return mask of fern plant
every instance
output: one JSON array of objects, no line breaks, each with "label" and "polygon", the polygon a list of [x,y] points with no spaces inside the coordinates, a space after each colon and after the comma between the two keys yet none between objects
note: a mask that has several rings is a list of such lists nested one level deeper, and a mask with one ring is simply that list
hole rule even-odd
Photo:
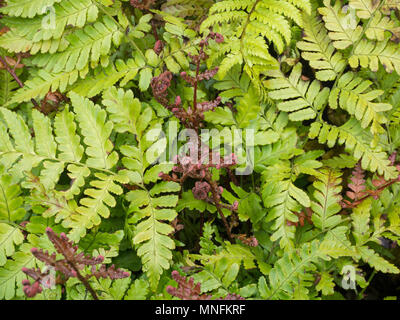
[{"label": "fern plant", "polygon": [[[270,42],[275,47],[278,53],[282,53],[286,45],[290,43],[292,36],[290,30],[292,22],[302,27],[302,18],[301,11],[310,13],[310,3],[306,1],[261,1],[257,0],[243,1],[230,0],[218,2],[210,8],[210,16],[202,23],[201,27],[203,31],[211,26],[215,27],[221,23],[220,31],[226,28],[227,32],[226,37],[230,37],[228,42],[220,47],[216,54],[212,56],[212,60],[216,60],[223,57],[219,71],[219,75],[223,78],[226,74],[234,65],[244,63],[246,72],[258,87],[259,81],[259,74],[269,66],[273,60],[268,50],[268,45]],[[268,39],[268,43],[264,39]],[[225,26],[229,24],[228,28]]]},{"label": "fern plant", "polygon": [[396,295],[399,285],[400,205],[400,128],[400,6],[387,0],[244,0],[199,1],[73,0],[0,1],[0,299],[46,299],[63,300],[202,299],[206,300],[379,299]]}]

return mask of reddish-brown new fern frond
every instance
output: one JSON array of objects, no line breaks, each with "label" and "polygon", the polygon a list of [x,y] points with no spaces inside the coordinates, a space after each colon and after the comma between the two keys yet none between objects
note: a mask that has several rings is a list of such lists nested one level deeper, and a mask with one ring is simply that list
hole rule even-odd
[{"label": "reddish-brown new fern frond", "polygon": [[398,177],[390,180],[385,180],[383,176],[377,175],[377,179],[372,179],[372,184],[376,189],[367,189],[364,177],[365,177],[364,172],[361,167],[360,163],[357,164],[352,174],[351,180],[352,182],[348,186],[351,191],[347,191],[346,194],[351,201],[345,199],[341,202],[342,208],[353,208],[355,207],[369,197],[373,197],[374,199],[378,199],[380,195],[383,190],[391,185],[400,181],[400,165],[395,163],[396,153],[393,153],[389,158],[391,165],[394,165],[397,169],[399,173]]},{"label": "reddish-brown new fern frond", "polygon": [[[181,155],[176,157],[176,165],[173,169],[173,173],[169,175],[161,172],[159,175],[163,180],[177,182],[182,185],[187,178],[191,178],[198,180],[192,190],[195,198],[206,201],[215,205],[227,231],[228,236],[231,241],[233,240],[229,224],[222,211],[222,208],[226,208],[236,212],[238,205],[237,201],[231,206],[221,203],[221,195],[224,189],[216,183],[212,178],[211,168],[221,169],[225,168],[232,179],[231,167],[237,164],[237,156],[233,153],[227,156],[222,159],[218,153],[212,151],[208,146],[203,144],[199,138],[199,129],[204,127],[204,112],[208,111],[212,111],[221,103],[221,96],[212,101],[205,101],[198,103],[197,98],[198,81],[209,80],[217,73],[218,68],[207,70],[201,73],[200,68],[201,62],[207,59],[207,55],[204,50],[209,43],[209,39],[214,39],[218,44],[224,41],[223,36],[214,32],[210,32],[206,37],[200,41],[198,55],[187,54],[194,64],[196,70],[194,76],[190,75],[185,71],[181,72],[180,76],[193,87],[193,104],[184,109],[182,104],[182,100],[180,96],[176,96],[174,104],[169,103],[167,91],[171,84],[172,74],[169,70],[156,77],[151,80],[151,86],[155,99],[166,108],[173,113],[175,117],[179,119],[183,126],[189,129],[193,129],[197,138],[197,145],[191,145],[190,157],[186,154]],[[203,219],[203,213],[201,213],[201,222]],[[194,155],[195,161],[191,159]],[[200,228],[202,229],[202,221]]]},{"label": "reddish-brown new fern frond", "polygon": [[[228,222],[221,209],[226,208],[236,212],[238,205],[237,201],[232,205],[221,204],[221,196],[223,189],[217,182],[212,179],[212,174],[209,168],[228,168],[237,164],[237,156],[233,154],[222,159],[219,154],[213,153],[206,147],[209,152],[202,152],[200,156],[200,162],[193,162],[192,157],[186,156],[176,157],[177,165],[173,167],[173,173],[170,175],[160,172],[159,175],[164,181],[173,181],[183,185],[187,178],[192,178],[197,180],[192,191],[195,198],[206,201],[215,205],[227,231],[228,236],[231,241],[233,239]],[[210,158],[214,160],[215,164],[211,161],[207,162]],[[220,161],[215,161],[216,158]],[[180,174],[180,177],[176,174]]]},{"label": "reddish-brown new fern frond", "polygon": [[[210,32],[208,36],[199,43],[200,49],[198,55],[187,54],[196,68],[196,71],[194,76],[189,75],[186,71],[182,71],[180,75],[184,80],[194,87],[193,104],[185,109],[182,105],[181,96],[176,96],[174,104],[170,104],[168,100],[168,95],[167,91],[171,84],[172,74],[170,71],[165,71],[157,77],[154,77],[151,82],[151,86],[155,99],[166,108],[172,112],[180,121],[185,127],[197,130],[203,127],[204,113],[206,111],[212,111],[221,103],[221,96],[212,101],[197,102],[197,89],[199,81],[210,80],[218,71],[218,67],[200,72],[200,63],[208,58],[203,48],[209,44],[208,39],[213,39],[217,42],[223,42],[223,36],[217,33]],[[154,50],[158,55],[162,49],[162,43],[157,40]]]},{"label": "reddish-brown new fern frond", "polygon": [[296,227],[300,225],[302,228],[304,225],[306,220],[309,224],[313,224],[312,220],[311,218],[313,213],[311,209],[312,208],[305,208],[305,210],[298,213],[294,213],[298,216],[299,220],[298,222],[294,222],[287,220],[286,223],[289,226],[296,226]]},{"label": "reddish-brown new fern frond", "polygon": [[365,192],[366,187],[365,182],[365,175],[364,171],[361,167],[361,163],[358,163],[352,173],[352,177],[349,179],[353,182],[347,185],[351,191],[347,191],[346,194],[351,200],[355,200],[356,201],[360,199],[365,196],[368,192]]},{"label": "reddish-brown new fern frond", "polygon": [[258,246],[258,240],[253,236],[249,237],[245,234],[238,234],[240,235],[235,235],[235,239],[236,238],[244,244],[250,246],[250,247],[254,247]]},{"label": "reddish-brown new fern frond", "polygon": [[[183,300],[212,300],[212,296],[205,294],[201,294],[201,283],[194,283],[194,279],[192,278],[187,279],[186,277],[180,275],[178,271],[174,270],[171,275],[173,279],[177,282],[178,286],[177,288],[171,286],[167,286],[166,291],[170,294]],[[236,294],[229,294],[224,298],[220,298],[215,300],[244,300],[244,298]]]},{"label": "reddish-brown new fern frond", "polygon": [[[128,277],[131,274],[120,269],[116,269],[114,265],[108,268],[103,264],[104,258],[103,256],[92,257],[83,253],[77,253],[78,248],[63,232],[58,237],[51,228],[47,228],[46,233],[49,239],[58,253],[62,255],[65,259],[56,259],[56,253],[50,254],[42,249],[32,248],[31,253],[39,260],[43,262],[48,266],[63,275],[64,282],[73,277],[77,277],[91,294],[96,301],[98,297],[88,281],[91,277],[117,279]],[[34,296],[42,291],[43,280],[48,276],[48,272],[43,272],[39,269],[32,269],[22,268],[22,271],[30,277],[34,279],[34,283],[30,284],[29,280],[23,280],[24,291],[29,298]],[[88,266],[92,266],[91,271],[84,277],[79,272]],[[100,266],[97,270],[96,268],[100,263]]]},{"label": "reddish-brown new fern frond", "polygon": [[166,291],[170,294],[183,300],[211,300],[211,296],[205,294],[201,295],[201,284],[199,283],[195,284],[193,278],[187,279],[183,276],[180,275],[178,271],[172,271],[172,278],[177,282],[178,286],[177,288],[171,286],[167,286]]},{"label": "reddish-brown new fern frond", "polygon": [[130,0],[130,3],[132,6],[141,10],[149,10],[151,6],[155,3],[155,0]]}]

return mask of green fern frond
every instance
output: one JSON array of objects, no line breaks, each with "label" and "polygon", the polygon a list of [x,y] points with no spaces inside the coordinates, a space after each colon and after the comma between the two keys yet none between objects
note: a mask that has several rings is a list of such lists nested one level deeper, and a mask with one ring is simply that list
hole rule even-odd
[{"label": "green fern frond", "polygon": [[167,142],[165,137],[157,139],[161,131],[158,121],[153,122],[154,113],[151,108],[142,108],[140,102],[133,95],[132,91],[125,91],[121,89],[111,88],[103,94],[103,101],[111,115],[110,119],[114,122],[119,132],[130,132],[136,135],[137,146],[125,145],[121,147],[121,151],[125,157],[121,160],[125,168],[120,173],[129,178],[130,182],[140,186],[140,189],[131,191],[125,196],[130,203],[130,212],[135,213],[129,220],[134,231],[133,244],[138,247],[137,253],[142,258],[143,268],[148,277],[153,291],[156,287],[163,271],[169,268],[172,258],[172,251],[175,247],[173,240],[167,236],[174,230],[169,224],[162,221],[173,221],[178,213],[174,209],[178,201],[178,196],[169,193],[180,191],[180,184],[173,182],[158,182],[160,172],[168,172],[174,167],[171,163],[153,165],[155,161],[166,150]]},{"label": "green fern frond", "polygon": [[12,98],[15,93],[17,88],[19,88],[18,84],[10,74],[5,70],[0,70],[0,106],[5,106],[11,104],[9,102]]},{"label": "green fern frond", "polygon": [[329,147],[333,147],[337,143],[340,145],[344,144],[347,150],[357,159],[361,159],[362,168],[385,176],[385,180],[397,177],[397,171],[394,167],[390,165],[387,154],[378,147],[374,148],[370,146],[372,139],[362,128],[357,120],[352,118],[342,126],[338,127],[325,123],[315,122],[310,126],[309,136],[311,139],[318,138],[318,143],[326,143]]},{"label": "green fern frond", "polygon": [[35,145],[36,153],[45,157],[50,158],[54,158],[56,154],[57,145],[56,144],[53,137],[51,124],[50,119],[46,117],[36,109],[32,109],[32,114],[33,126],[35,134]]},{"label": "green fern frond", "polygon": [[357,160],[352,156],[348,154],[344,153],[342,154],[338,154],[340,155],[322,161],[324,165],[333,169],[353,168],[357,165]]},{"label": "green fern frond", "polygon": [[[242,42],[241,41],[244,59],[247,63],[249,67],[258,66],[257,67],[270,65],[272,63],[273,59],[269,52],[267,47],[265,45],[265,41],[262,36],[258,36],[254,37],[251,36],[244,38]],[[255,73],[258,69],[254,69]]]},{"label": "green fern frond", "polygon": [[76,132],[77,127],[74,121],[75,118],[73,113],[69,112],[69,108],[67,105],[62,112],[58,113],[54,120],[54,124],[55,138],[58,144],[59,148],[59,158],[65,161],[79,162],[82,158],[83,153],[84,149],[82,145],[80,145],[80,139]]},{"label": "green fern frond", "polygon": [[347,233],[348,227],[340,226],[329,230],[328,229],[325,237],[320,246],[320,250],[330,258],[327,259],[333,258],[335,259],[346,256],[356,257],[357,255],[355,248],[351,244],[347,237],[344,233]]},{"label": "green fern frond", "polygon": [[[37,154],[46,158],[55,158],[56,156],[57,145],[53,136],[52,127],[49,118],[46,118],[43,114],[38,111],[34,109],[32,113],[33,126],[35,134],[35,149]],[[42,184],[48,189],[53,189],[59,178],[61,174],[64,170],[64,162],[60,161],[54,161],[54,162],[45,160],[43,163],[43,168],[40,176]]]},{"label": "green fern frond", "polygon": [[67,0],[59,3],[43,6],[43,13],[48,13],[48,16],[39,16],[29,19],[5,17],[5,22],[12,29],[0,38],[0,45],[9,50],[15,52],[23,52],[30,51],[31,54],[42,53],[54,53],[59,50],[66,50],[68,43],[62,36],[67,27],[83,27],[88,22],[93,22],[97,19],[98,13],[98,9],[95,3],[91,0],[77,1],[79,0]]},{"label": "green fern frond", "polygon": [[325,23],[325,27],[327,28],[329,37],[332,41],[333,46],[338,49],[344,49],[356,43],[360,38],[362,34],[363,28],[359,26],[356,18],[349,14],[342,6],[342,1],[335,1],[334,6],[331,5],[331,0],[324,0],[324,7],[317,9],[322,16]]},{"label": "green fern frond", "polygon": [[[153,289],[157,286],[161,273],[170,267],[172,256],[172,251],[175,247],[174,241],[168,236],[174,229],[169,225],[160,221],[161,220],[172,221],[177,215],[176,211],[170,208],[177,204],[178,196],[165,195],[160,197],[153,197],[145,191],[141,192],[132,191],[127,197],[132,205],[138,205],[143,208],[140,210],[143,220],[135,226],[135,236],[132,242],[140,247],[137,252],[141,258],[144,265],[143,269],[149,278],[151,285]],[[177,191],[181,188],[178,183],[176,186],[168,191]],[[164,188],[164,193],[168,190]]]},{"label": "green fern frond", "polygon": [[82,96],[90,98],[98,94],[114,85],[114,84],[120,80],[120,85],[123,86],[129,81],[136,77],[139,71],[144,67],[144,63],[139,65],[138,62],[133,59],[129,59],[125,61],[117,59],[114,66],[111,62],[106,68],[101,68],[95,69],[92,75],[89,75],[82,79],[78,81],[72,86],[71,90],[77,93]]},{"label": "green fern frond", "polygon": [[75,213],[71,215],[68,219],[63,221],[65,226],[72,229],[70,233],[71,239],[81,239],[86,233],[86,229],[90,229],[100,224],[102,218],[108,218],[110,215],[110,211],[108,207],[115,207],[116,201],[113,195],[121,195],[123,191],[121,187],[114,182],[123,183],[127,183],[128,179],[124,176],[115,174],[116,175],[108,175],[101,173],[96,173],[95,176],[97,179],[91,181],[90,184],[91,188],[85,189],[84,193],[87,197],[82,198],[79,203],[81,205],[76,208]]},{"label": "green fern frond", "polygon": [[268,75],[273,78],[264,82],[266,87],[270,90],[269,95],[273,100],[282,101],[277,103],[278,109],[289,113],[289,119],[293,121],[300,121],[315,118],[319,110],[321,110],[328,101],[329,89],[325,87],[321,91],[321,86],[319,80],[309,81],[305,81],[301,79],[302,64],[298,63],[293,69],[289,77],[285,76],[281,70],[274,70],[268,71]]},{"label": "green fern frond", "polygon": [[360,255],[361,259],[368,263],[371,267],[376,269],[377,271],[393,273],[400,273],[400,271],[398,268],[381,257],[373,250],[369,248],[366,244],[371,240],[370,236],[371,236],[372,231],[370,227],[370,222],[372,202],[371,198],[366,200],[353,209],[351,216],[353,228],[353,235],[356,243],[357,251]]},{"label": "green fern frond", "polygon": [[40,15],[46,12],[47,7],[52,7],[56,3],[61,2],[61,0],[7,0],[7,6],[0,8],[0,13],[6,14],[12,16],[27,18],[32,18],[37,15]]},{"label": "green fern frond", "polygon": [[[68,201],[64,196],[64,192],[58,191],[54,189],[46,190],[45,186],[41,183],[40,178],[31,173],[26,173],[26,179],[23,186],[31,190],[30,196],[26,201],[29,205],[34,206],[40,206],[46,209],[42,214],[42,218],[41,216],[40,219],[47,219],[55,216],[55,222],[58,223],[68,218],[75,213],[76,203],[73,201],[68,202]],[[42,221],[39,221],[39,225],[43,223]]]},{"label": "green fern frond", "polygon": [[379,6],[381,1],[376,1],[366,0],[368,1],[360,0],[350,0],[349,2],[349,6],[357,11],[356,12],[356,13],[359,18],[364,19],[368,19],[373,15],[378,13],[377,10]]},{"label": "green fern frond", "polygon": [[301,11],[303,10],[310,13],[310,5],[308,1],[299,1],[249,0],[244,1],[230,0],[215,3],[210,9],[210,15],[202,24],[200,30],[202,32],[211,27],[220,24],[230,23],[236,26],[232,34],[227,35],[228,39],[220,46],[222,50],[216,55],[220,55],[223,51],[225,54],[218,73],[222,79],[233,65],[245,63],[246,67],[245,69],[259,91],[261,88],[258,78],[264,69],[274,61],[268,50],[268,46],[264,39],[265,37],[276,46],[278,52],[281,53],[284,49],[285,45],[289,43],[291,39],[290,24],[291,20],[300,25],[302,24]]},{"label": "green fern frond", "polygon": [[[234,284],[239,274],[242,264],[245,270],[251,269],[256,267],[255,263],[256,257],[249,247],[244,246],[240,244],[227,244],[218,253],[197,255],[197,253],[189,256],[194,260],[198,260],[204,265],[203,270],[197,273],[193,276],[195,282],[199,282],[202,283],[202,292],[205,292],[217,289],[222,290],[227,293],[227,288]],[[202,244],[205,244],[204,239]],[[204,248],[201,249],[204,253]]]},{"label": "green fern frond", "polygon": [[102,103],[107,107],[107,110],[110,114],[110,120],[115,123],[115,130],[118,132],[130,132],[133,134],[137,134],[135,116],[140,114],[141,108],[141,104],[138,99],[133,97],[132,91],[125,91],[121,88],[117,90],[115,87],[111,87],[111,88],[103,93],[103,99]]},{"label": "green fern frond", "polygon": [[364,244],[369,240],[371,231],[369,229],[371,205],[372,203],[371,199],[368,199],[363,202],[353,209],[353,213],[351,215],[352,222],[353,228],[353,234],[356,244],[360,246]]},{"label": "green fern frond", "polygon": [[25,210],[22,206],[23,202],[23,198],[19,195],[21,194],[20,187],[16,184],[12,183],[12,177],[4,172],[4,167],[0,167],[0,220],[14,222],[22,219],[25,214]]},{"label": "green fern frond", "polygon": [[267,216],[266,221],[275,221],[271,228],[274,232],[271,237],[271,241],[280,240],[280,246],[283,248],[289,248],[293,245],[293,241],[295,233],[295,227],[292,225],[288,225],[288,222],[298,222],[298,217],[294,214],[301,211],[302,207],[310,207],[310,200],[308,196],[305,192],[294,185],[293,180],[293,174],[289,161],[282,161],[281,163],[267,168],[267,169],[263,174],[262,197],[265,207],[270,209]]},{"label": "green fern frond", "polygon": [[[32,138],[28,127],[20,116],[2,107],[1,112],[10,134],[4,125],[0,122],[0,139],[5,142],[0,148],[0,159],[9,168],[14,177],[21,179],[35,167],[41,164],[39,177],[32,177],[24,180],[23,187],[38,189],[37,204],[49,208],[44,215],[48,217],[56,215],[57,220],[63,220],[63,224],[68,228],[72,228],[71,237],[76,240],[85,235],[86,230],[100,223],[101,217],[106,218],[110,215],[108,206],[115,207],[115,199],[110,193],[120,195],[123,189],[115,183],[127,183],[129,178],[114,173],[108,170],[113,167],[118,160],[118,156],[109,138],[114,124],[110,121],[106,121],[106,111],[72,92],[71,97],[83,142],[87,145],[85,149],[80,144],[81,139],[76,131],[75,116],[67,108],[56,116],[54,127],[55,138],[50,120],[36,110],[32,110],[33,128],[36,137]],[[67,165],[68,175],[72,182],[69,189],[62,191],[52,191],[64,170],[66,163],[71,163]],[[81,198],[79,207],[67,202],[80,194],[81,189],[93,169],[95,178],[90,181],[91,188],[87,188],[84,192],[88,197]],[[42,196],[53,192],[52,197],[48,196],[44,198]],[[57,143],[63,144],[58,149]],[[34,184],[37,179],[40,184]],[[85,151],[86,157],[82,157]]]},{"label": "green fern frond", "polygon": [[371,40],[384,41],[386,32],[390,32],[392,34],[398,34],[400,31],[400,26],[399,22],[387,16],[383,16],[378,10],[373,16],[365,32],[366,37]]},{"label": "green fern frond", "polygon": [[44,41],[34,42],[18,34],[12,29],[0,37],[0,46],[8,50],[8,51],[17,53],[22,52],[30,52],[31,54],[35,54],[39,52],[43,54],[46,53],[53,54],[59,51],[65,50],[69,45],[68,41],[64,38],[46,40]]},{"label": "green fern frond", "polygon": [[186,208],[190,210],[195,210],[199,212],[203,212],[206,211],[214,213],[216,211],[216,207],[201,200],[194,198],[193,192],[189,191],[185,191],[187,192],[183,192],[175,209],[179,212]]},{"label": "green fern frond", "polygon": [[52,39],[59,39],[63,34],[67,26],[80,28],[84,27],[87,22],[92,22],[96,21],[98,14],[98,8],[92,0],[85,0],[81,1],[75,0],[65,0],[60,3],[55,4],[52,13],[55,16],[47,17],[39,16],[31,19],[15,18],[6,17],[5,21],[10,28],[17,34],[22,37],[35,43]]},{"label": "green fern frond", "polygon": [[82,97],[71,91],[70,95],[72,103],[82,133],[84,137],[83,141],[87,146],[85,152],[88,157],[86,161],[87,165],[93,167],[108,169],[112,168],[118,160],[118,154],[113,149],[113,145],[109,138],[113,128],[113,123],[110,121],[106,121],[106,112],[89,100]]},{"label": "green fern frond", "polygon": [[400,272],[400,271],[397,267],[380,256],[373,250],[367,247],[368,246],[358,247],[357,249],[360,254],[362,259],[366,262],[373,268],[378,271],[385,273],[390,273],[399,274]]},{"label": "green fern frond", "polygon": [[[131,202],[131,207],[136,216],[132,218],[136,221],[140,221],[134,228],[134,234],[133,243],[138,246],[137,254],[141,257],[143,265],[143,269],[146,273],[150,281],[151,286],[154,290],[157,286],[158,282],[163,271],[169,268],[172,258],[172,251],[175,247],[174,241],[167,236],[174,230],[173,227],[161,221],[163,220],[171,222],[178,215],[174,209],[178,201],[177,195],[160,195],[166,193],[180,191],[180,185],[173,182],[162,182],[157,184],[151,189],[147,189],[131,191],[127,194],[127,200]],[[143,164],[138,156],[142,157],[141,151],[131,147],[126,147],[122,152],[130,158],[125,158],[124,164],[131,170],[139,169],[144,170]],[[159,166],[155,172],[150,170],[145,171],[142,181],[153,182],[157,181],[159,172],[167,172],[171,170],[172,166]]]},{"label": "green fern frond", "polygon": [[280,139],[275,143],[266,145],[261,148],[257,147],[254,153],[255,161],[255,165],[254,167],[255,171],[261,173],[266,170],[270,166],[277,164],[282,160],[286,160],[291,158],[295,155],[301,153],[301,151],[295,147],[298,141],[294,128],[286,128],[280,135]]},{"label": "green fern frond", "polygon": [[338,202],[342,199],[340,195],[341,187],[340,172],[328,169],[320,170],[320,175],[318,175],[318,179],[313,184],[315,190],[313,195],[316,200],[311,202],[311,208],[313,211],[312,220],[315,226],[319,228],[323,231],[339,224],[342,218],[337,213],[342,209]]},{"label": "green fern frond", "polygon": [[314,241],[312,242],[303,244],[296,253],[285,252],[282,258],[281,258],[275,263],[268,276],[269,284],[267,284],[264,277],[260,278],[258,286],[260,291],[261,297],[265,299],[293,299],[295,295],[296,285],[300,284],[305,293],[309,293],[307,288],[313,286],[314,278],[311,272],[316,270],[316,265],[320,259],[326,259],[326,255],[319,249],[319,241]]},{"label": "green fern frond", "polygon": [[[221,53],[225,53],[226,55],[224,59],[223,59],[221,63],[218,72],[217,76],[218,75],[220,79],[224,78],[228,71],[235,66],[240,65],[243,63],[243,56],[241,52],[240,51],[240,42],[237,38],[232,38],[230,44],[228,45],[223,45],[221,49],[222,50],[217,52]],[[214,55],[214,59],[216,58]]]},{"label": "green fern frond", "polygon": [[201,30],[204,30],[219,22],[237,21],[243,26],[238,29],[237,36],[246,34],[246,28],[249,28],[250,32],[255,34],[259,33],[262,36],[267,36],[278,47],[278,51],[282,52],[283,39],[288,44],[291,37],[288,18],[293,20],[300,26],[302,22],[300,9],[310,10],[307,2],[293,1],[267,1],[261,0],[241,1],[230,0],[219,2],[213,5],[210,10],[210,16],[202,23]]},{"label": "green fern frond", "polygon": [[149,286],[148,281],[147,281],[143,279],[136,279],[132,284],[128,290],[124,298],[124,300],[145,300],[149,292]]},{"label": "green fern frond", "polygon": [[400,53],[398,45],[390,42],[388,40],[384,41],[379,41],[376,43],[363,39],[355,48],[353,55],[349,57],[349,63],[351,67],[356,68],[360,65],[362,67],[367,68],[369,67],[374,72],[378,71],[380,62],[385,69],[389,73],[396,71],[400,76]]},{"label": "green fern frond", "polygon": [[14,139],[15,144],[15,148],[17,151],[29,153],[34,153],[34,146],[28,127],[22,118],[22,117],[6,109],[2,109],[1,111],[9,129],[11,134]]},{"label": "green fern frond", "polygon": [[391,103],[393,107],[392,111],[389,116],[389,120],[394,123],[400,123],[400,88],[396,90],[390,95],[389,101],[391,102]]},{"label": "green fern frond", "polygon": [[[226,243],[223,249],[216,254],[212,254],[208,255],[207,254],[199,255],[192,255],[196,260],[199,259],[204,264],[209,264],[213,265],[224,264],[225,267],[236,263],[239,267],[242,263],[245,269],[251,269],[255,267],[255,263],[256,258],[254,254],[249,247],[239,244],[234,244]],[[225,272],[224,268],[222,265],[218,270],[218,272],[222,273],[218,276],[223,276]],[[229,287],[229,284],[225,285]]]},{"label": "green fern frond", "polygon": [[24,240],[24,236],[21,231],[17,226],[13,226],[4,223],[0,223],[0,266],[5,265],[7,261],[7,257],[13,256],[15,252],[15,247],[21,244]]},{"label": "green fern frond", "polygon": [[[7,109],[0,108],[0,112],[4,119],[7,126],[5,126],[0,122],[0,138],[3,143],[0,147],[0,160],[7,169],[11,167],[10,172],[15,180],[22,179],[24,171],[30,171],[35,166],[45,159],[42,156],[35,154],[34,147],[34,142],[31,138],[29,130],[22,117]],[[11,136],[14,143],[11,142],[10,137]],[[10,134],[7,131],[7,127]]]},{"label": "green fern frond", "polygon": [[42,69],[38,71],[37,76],[25,82],[24,87],[16,91],[7,105],[14,103],[19,103],[31,100],[32,98],[35,99],[42,98],[50,91],[54,92],[58,90],[65,91],[68,85],[71,85],[76,82],[79,76],[79,72],[76,70],[69,72],[63,72],[56,74],[49,73]]},{"label": "green fern frond", "polygon": [[328,35],[323,23],[318,20],[316,16],[308,16],[304,14],[303,16],[304,26],[304,30],[303,41],[297,42],[297,46],[302,52],[302,57],[309,61],[311,67],[317,70],[316,75],[315,73],[317,79],[323,81],[329,81],[333,80],[343,71],[347,64],[341,53],[335,50],[335,49],[328,37]]},{"label": "green fern frond", "polygon": [[222,99],[222,101],[231,99],[235,97],[240,97],[244,95],[247,91],[249,87],[250,81],[249,77],[245,74],[241,75],[240,70],[241,69],[239,65],[236,65],[227,72],[224,78],[217,82],[212,86],[216,89],[220,91],[219,95]]},{"label": "green fern frond", "polygon": [[81,70],[85,68],[90,61],[92,67],[95,67],[101,59],[103,67],[108,64],[108,59],[105,58],[111,49],[112,43],[119,45],[122,35],[118,28],[117,24],[106,15],[101,22],[99,20],[92,25],[87,25],[82,29],[78,29],[67,37],[69,45],[64,51],[51,54],[39,54],[34,57],[32,62],[39,67],[44,67],[47,71],[55,73],[63,72],[70,72],[74,70]]},{"label": "green fern frond", "polygon": [[4,299],[9,300],[16,296],[22,297],[24,294],[22,290],[22,280],[26,279],[26,275],[21,270],[23,267],[30,268],[35,266],[35,260],[33,256],[29,253],[21,252],[19,251],[13,255],[13,259],[8,259],[5,265],[0,268],[0,299]]},{"label": "green fern frond", "polygon": [[348,72],[339,78],[336,87],[332,89],[329,98],[329,104],[331,108],[335,109],[339,106],[350,114],[355,116],[360,122],[362,128],[367,128],[372,123],[371,128],[371,132],[373,135],[385,132],[381,125],[387,122],[387,120],[383,112],[389,110],[393,107],[388,103],[374,102],[373,101],[380,97],[384,92],[383,90],[369,90],[373,82],[365,80],[351,72]]},{"label": "green fern frond", "polygon": [[397,0],[386,0],[382,5],[382,12],[386,14],[390,14],[390,10],[395,9],[400,10],[400,5]]},{"label": "green fern frond", "polygon": [[98,14],[98,9],[95,3],[91,0],[65,0],[60,3],[54,6],[55,14],[55,27],[53,27],[49,30],[40,30],[34,35],[32,41],[37,42],[43,40],[47,40],[51,38],[58,39],[63,35],[64,31],[67,26],[72,26],[80,28],[84,27],[86,23],[88,23],[96,21]]},{"label": "green fern frond", "polygon": [[245,128],[249,125],[252,120],[256,119],[259,114],[261,110],[260,103],[260,98],[257,93],[253,86],[251,86],[246,94],[238,101],[236,118],[237,128]]}]

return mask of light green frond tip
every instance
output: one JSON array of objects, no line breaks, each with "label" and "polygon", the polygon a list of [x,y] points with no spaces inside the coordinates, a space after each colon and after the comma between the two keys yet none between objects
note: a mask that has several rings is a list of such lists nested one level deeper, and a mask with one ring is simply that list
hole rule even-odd
[{"label": "light green frond tip", "polygon": [[80,96],[71,91],[70,95],[75,114],[83,136],[83,141],[87,147],[85,151],[87,158],[86,162],[88,166],[109,169],[113,167],[118,160],[118,154],[113,149],[113,145],[109,138],[113,129],[113,124],[111,121],[107,121],[107,115],[106,111],[88,99]]},{"label": "light green frond tip", "polygon": [[329,169],[323,169],[317,179],[313,184],[315,188],[314,195],[316,202],[311,202],[311,208],[313,212],[312,219],[314,225],[324,231],[327,229],[337,225],[341,222],[341,216],[336,214],[342,209],[339,203],[341,199],[340,193],[341,189],[340,185],[341,181],[339,172]]}]

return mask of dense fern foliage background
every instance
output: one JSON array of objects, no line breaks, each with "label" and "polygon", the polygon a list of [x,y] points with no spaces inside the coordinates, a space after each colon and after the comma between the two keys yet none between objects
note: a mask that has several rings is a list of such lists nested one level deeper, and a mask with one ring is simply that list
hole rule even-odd
[{"label": "dense fern foliage background", "polygon": [[[400,291],[400,157],[396,154],[400,144],[400,2],[392,0],[163,0],[6,0],[0,2],[0,299],[393,299]],[[232,153],[232,165],[190,166],[181,159],[179,163],[157,161],[173,144],[173,127],[193,129],[208,144],[200,129],[212,129],[226,137],[239,132],[254,132],[253,144]],[[250,159],[252,170],[249,174],[237,174],[245,168],[244,159]],[[226,157],[222,144],[208,146]],[[246,144],[245,133],[237,139]],[[51,274],[55,283],[45,283]]]}]

